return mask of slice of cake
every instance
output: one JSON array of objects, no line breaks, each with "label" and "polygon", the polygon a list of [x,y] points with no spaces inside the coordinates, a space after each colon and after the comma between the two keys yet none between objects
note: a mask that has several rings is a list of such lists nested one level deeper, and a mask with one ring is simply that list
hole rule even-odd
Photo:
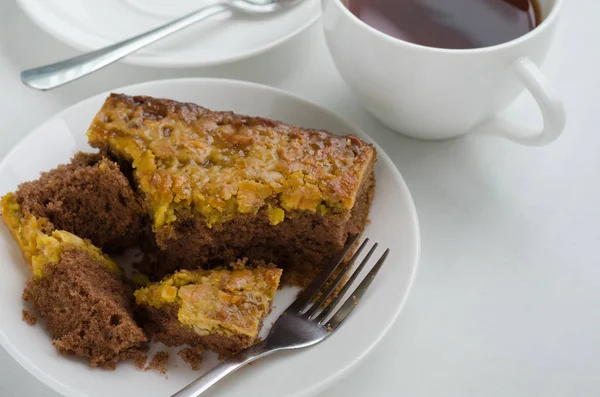
[{"label": "slice of cake", "polygon": [[246,268],[246,261],[240,261],[231,264],[231,268],[222,268],[211,270],[183,270],[165,278],[161,281],[135,291],[136,303],[144,309],[151,324],[151,332],[157,340],[169,346],[179,346],[183,345],[200,346],[216,352],[222,356],[227,356],[250,346],[256,341],[264,318],[270,312],[273,299],[279,284],[282,270],[274,267],[264,267]]},{"label": "slice of cake", "polygon": [[2,217],[20,247],[33,275],[26,287],[23,296],[40,314],[53,338],[53,344],[60,353],[88,358],[90,366],[114,369],[118,361],[136,357],[147,340],[141,328],[137,326],[132,315],[133,288],[123,280],[120,267],[89,242],[63,230],[56,230],[47,218],[38,218],[22,210],[15,194],[9,194],[2,198]]},{"label": "slice of cake", "polygon": [[150,275],[159,278],[177,269],[231,262],[237,258],[247,257],[251,260],[278,263],[285,267],[284,281],[304,285],[343,247],[349,235],[363,232],[373,195],[376,152],[373,146],[353,136],[336,136],[324,131],[306,129],[263,118],[242,116],[228,112],[214,112],[193,104],[160,99],[112,94],[97,114],[88,131],[89,143],[106,153],[123,166],[128,164],[133,170],[134,181],[152,219],[156,242],[162,257]]},{"label": "slice of cake", "polygon": [[119,250],[133,244],[141,234],[144,226],[142,208],[127,179],[120,170],[117,164],[97,154],[78,153],[69,164],[59,166],[55,169],[42,174],[40,178],[34,181],[23,183],[15,193],[16,199],[23,211],[31,214],[38,218],[47,218],[57,229],[68,231],[80,237],[89,239],[95,245],[107,251]]}]

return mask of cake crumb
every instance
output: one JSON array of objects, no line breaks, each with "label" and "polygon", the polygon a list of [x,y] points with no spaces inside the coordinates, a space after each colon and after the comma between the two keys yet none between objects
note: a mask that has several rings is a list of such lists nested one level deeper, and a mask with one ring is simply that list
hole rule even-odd
[{"label": "cake crumb", "polygon": [[194,347],[188,347],[183,349],[178,352],[178,354],[182,359],[185,362],[190,365],[191,369],[195,371],[199,370],[201,368],[202,360],[202,353],[204,352],[204,348],[200,346]]},{"label": "cake crumb", "polygon": [[143,370],[146,364],[148,356],[144,354],[140,354],[135,358],[134,363],[134,365],[137,369],[142,370]]},{"label": "cake crumb", "polygon": [[233,262],[230,263],[230,267],[234,270],[238,270],[243,269],[245,268],[248,262],[248,258],[247,257],[243,257],[245,258],[238,259]]},{"label": "cake crumb", "polygon": [[354,305],[357,305],[359,303],[359,299],[355,296],[352,296],[352,298],[354,301]]},{"label": "cake crumb", "polygon": [[166,374],[167,370],[166,365],[168,361],[169,357],[169,353],[166,351],[158,351],[153,357],[149,365],[145,369],[145,371],[152,370],[156,370],[162,374]]},{"label": "cake crumb", "polygon": [[331,326],[328,326],[327,329],[328,332],[332,332],[333,330]]},{"label": "cake crumb", "polygon": [[29,310],[23,309],[22,312],[22,320],[31,326],[35,326],[37,321],[37,318],[35,314]]}]

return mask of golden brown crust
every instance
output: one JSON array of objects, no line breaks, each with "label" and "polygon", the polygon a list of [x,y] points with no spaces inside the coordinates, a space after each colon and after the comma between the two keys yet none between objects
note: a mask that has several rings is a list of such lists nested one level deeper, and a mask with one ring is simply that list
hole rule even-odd
[{"label": "golden brown crust", "polygon": [[39,218],[22,210],[15,194],[9,193],[0,199],[0,208],[2,212],[2,219],[21,248],[24,258],[29,265],[35,279],[42,278],[48,265],[54,265],[58,264],[64,251],[71,249],[77,249],[87,253],[103,263],[105,267],[116,274],[122,274],[119,266],[88,240],[83,239],[65,230],[54,230],[54,226],[45,218]]},{"label": "golden brown crust", "polygon": [[175,305],[177,309],[177,321],[202,336],[213,334],[221,334],[226,336],[244,335],[253,340],[257,337],[263,318],[269,313],[273,298],[277,290],[282,271],[274,267],[245,268],[246,260],[232,264],[232,269],[197,270],[193,271],[182,270],[160,281],[136,290],[134,294],[138,305],[159,309],[168,305]]},{"label": "golden brown crust", "polygon": [[196,348],[200,346],[216,352],[222,356],[227,356],[252,345],[261,329],[264,317],[270,312],[273,299],[279,284],[281,270],[273,266],[250,268],[245,267],[246,261],[240,260],[229,269],[182,271],[166,278],[161,281],[135,291],[136,302],[147,319],[147,330],[152,337],[168,346],[188,345]]},{"label": "golden brown crust", "polygon": [[191,208],[205,216],[208,224],[219,223],[229,220],[241,213],[255,213],[262,208],[268,208],[272,224],[277,224],[284,219],[286,211],[309,211],[314,212],[347,211],[352,208],[366,169],[375,157],[375,148],[353,136],[335,136],[323,131],[306,129],[263,118],[242,116],[227,112],[214,112],[193,104],[148,97],[111,94],[89,128],[88,135],[91,145],[107,152],[119,159],[132,163],[138,184],[154,217],[155,228],[173,222],[179,210]]}]

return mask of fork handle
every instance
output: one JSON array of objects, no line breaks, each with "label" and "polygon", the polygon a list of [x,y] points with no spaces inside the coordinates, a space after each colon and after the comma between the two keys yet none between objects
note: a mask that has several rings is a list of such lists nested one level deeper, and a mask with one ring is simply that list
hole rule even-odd
[{"label": "fork handle", "polygon": [[22,82],[30,87],[42,90],[46,90],[57,87],[82,77],[100,69],[136,51],[171,34],[205,19],[230,9],[226,1],[207,6],[154,29],[136,36],[100,49],[55,63],[23,71],[21,75]]},{"label": "fork handle", "polygon": [[200,395],[226,376],[234,372],[247,364],[272,353],[279,349],[268,347],[266,341],[263,341],[250,347],[223,361],[196,380],[170,397],[196,397]]}]

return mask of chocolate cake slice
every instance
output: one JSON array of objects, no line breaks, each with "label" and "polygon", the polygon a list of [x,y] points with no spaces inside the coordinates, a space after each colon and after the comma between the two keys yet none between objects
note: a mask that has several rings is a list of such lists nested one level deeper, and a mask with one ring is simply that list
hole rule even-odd
[{"label": "chocolate cake slice", "polygon": [[136,302],[146,313],[150,322],[150,333],[159,341],[169,346],[178,346],[185,345],[201,347],[217,352],[220,356],[227,356],[250,346],[256,341],[265,316],[270,312],[272,301],[278,287],[282,271],[274,267],[264,267],[246,268],[246,260],[238,260],[229,267],[210,270],[181,271],[165,278],[161,281],[135,291]]},{"label": "chocolate cake slice", "polygon": [[151,219],[161,260],[149,271],[155,280],[180,268],[195,269],[198,265],[209,267],[247,256],[251,262],[262,261],[277,263],[284,267],[284,282],[305,285],[316,275],[322,264],[327,263],[344,245],[349,235],[363,232],[374,191],[373,167],[376,160],[376,148],[354,136],[336,136],[324,131],[306,129],[263,118],[238,115],[230,112],[211,111],[198,105],[148,97],[112,94],[97,114],[88,131],[89,143],[122,164],[132,168],[134,182]]},{"label": "chocolate cake slice", "polygon": [[21,248],[25,259],[29,265],[33,276],[27,284],[23,296],[39,313],[46,323],[46,327],[54,339],[53,344],[60,353],[88,358],[90,366],[114,369],[118,361],[136,357],[148,339],[132,317],[133,288],[123,279],[120,267],[89,242],[63,230],[55,230],[54,226],[47,218],[38,218],[22,209],[15,194],[8,194],[1,200],[2,218]]},{"label": "chocolate cake slice", "polygon": [[68,231],[80,237],[89,239],[95,245],[106,251],[113,251],[128,247],[137,241],[144,227],[142,208],[127,179],[120,170],[117,164],[98,154],[77,153],[70,164],[60,166],[48,172],[43,173],[39,179],[21,184],[15,194],[16,199],[22,209],[38,218],[47,218],[57,229]]}]

